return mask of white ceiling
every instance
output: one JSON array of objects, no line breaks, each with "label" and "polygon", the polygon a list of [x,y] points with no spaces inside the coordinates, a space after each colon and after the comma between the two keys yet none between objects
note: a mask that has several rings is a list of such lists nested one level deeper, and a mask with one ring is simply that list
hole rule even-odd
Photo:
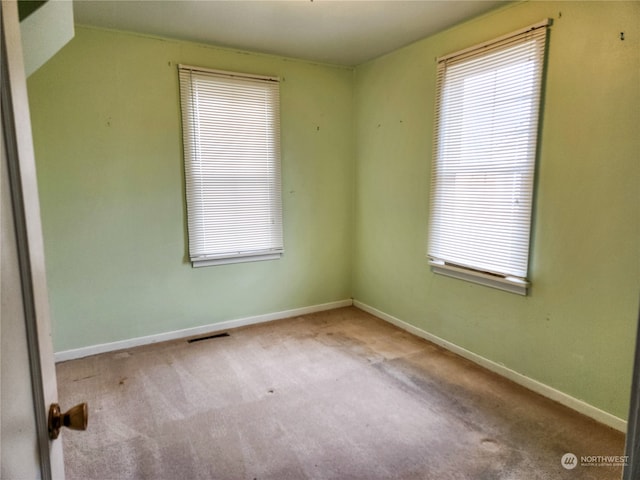
[{"label": "white ceiling", "polygon": [[75,23],[161,36],[340,65],[357,65],[505,4],[505,0],[441,1],[371,1],[291,0],[287,1],[251,0],[216,1],[212,0],[138,0],[132,1],[74,0]]}]

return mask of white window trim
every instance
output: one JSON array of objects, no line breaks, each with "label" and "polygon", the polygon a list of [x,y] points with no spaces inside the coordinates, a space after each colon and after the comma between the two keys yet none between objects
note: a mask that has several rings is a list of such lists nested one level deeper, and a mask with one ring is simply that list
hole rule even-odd
[{"label": "white window trim", "polygon": [[[436,255],[428,253],[429,261],[432,272],[442,275],[475,283],[521,295],[527,295],[530,282],[526,277],[521,277],[505,274],[499,274],[485,271],[472,267],[456,264]],[[497,45],[509,43],[513,39],[517,39],[530,31],[545,28],[551,24],[551,19],[546,19],[540,22],[484,43],[452,53],[437,59],[439,65],[449,60],[477,56],[481,56],[484,50]],[[440,118],[442,78],[439,71],[438,86],[438,97],[436,107],[436,134],[434,138],[434,163],[438,160],[440,147],[439,142]],[[435,197],[432,189],[430,223],[433,221],[434,209],[433,204]],[[539,88],[539,102],[541,102],[542,94],[542,85],[544,72],[542,72]],[[535,130],[537,143],[539,134],[537,127],[540,121],[538,109]],[[431,252],[432,228],[430,224],[429,243],[428,251]],[[532,169],[535,171],[535,161],[538,153],[534,152]],[[530,243],[527,242],[527,259],[530,255]],[[541,69],[544,69],[545,58],[543,53]],[[530,212],[528,220],[530,226],[532,219],[532,212]],[[531,190],[536,179],[531,179]],[[546,40],[542,47],[546,50]],[[533,210],[533,198],[530,205]],[[533,197],[533,189],[531,193]]]},{"label": "white window trim", "polygon": [[191,261],[194,268],[230,264],[272,260],[276,260],[282,257],[282,253],[259,254],[251,253],[250,255],[229,257],[197,259]]},{"label": "white window trim", "polygon": [[430,259],[429,263],[433,272],[442,275],[471,282],[509,292],[525,296],[527,295],[530,282],[521,278],[509,276],[501,276],[457,266],[443,262],[444,261]]},{"label": "white window trim", "polygon": [[[265,86],[279,83],[279,77],[237,73],[180,64],[178,68],[180,80],[180,93],[182,117],[189,244],[189,254],[193,267],[198,267],[279,259],[284,251],[282,217],[279,122],[279,94],[276,88]],[[255,191],[256,183],[234,183],[233,179],[243,175],[242,167],[237,171],[234,162],[228,163],[237,155],[245,155],[244,150],[230,149],[226,136],[223,141],[215,135],[216,127],[200,136],[201,123],[218,125],[218,133],[228,125],[219,122],[220,114],[233,116],[237,109],[217,110],[221,108],[218,98],[243,98],[245,102],[263,88],[255,86],[264,84],[266,98],[275,99],[266,110],[256,110],[270,113],[264,117],[267,123],[255,123],[261,126],[259,131],[249,130],[259,150],[251,150],[250,156],[238,157],[250,161],[251,165],[259,159],[258,165],[270,172],[263,194],[268,196],[269,201],[265,203],[247,202],[240,205],[245,205],[244,216],[229,216],[231,223],[217,223],[223,230],[242,223],[245,231],[266,228],[263,221],[250,226],[242,221],[254,214],[256,205],[268,205],[271,227],[263,232],[263,242],[253,242],[252,247],[268,247],[243,249],[251,242],[237,242],[233,238],[254,238],[232,233],[226,237],[226,247],[214,246],[210,239],[215,238],[206,218],[226,216],[231,209],[225,209],[225,203],[239,201],[234,191],[237,185],[242,185],[250,191]],[[203,90],[205,101],[210,101],[208,117],[200,117],[203,103],[194,103],[195,85],[190,77],[194,75],[222,79],[218,84],[227,83],[228,90],[220,90],[223,96],[207,97],[207,92]],[[220,187],[231,195],[212,199],[211,190],[203,188],[202,182],[213,179],[223,179]],[[239,145],[246,145],[246,135],[236,132],[229,139]],[[190,170],[198,171],[209,168],[208,176],[199,173],[191,178]],[[204,150],[218,152],[205,157]],[[268,133],[271,142],[263,143],[264,137]],[[233,83],[238,83],[239,94],[234,90]],[[250,111],[255,109],[253,104],[249,104]],[[205,82],[203,89],[211,88]],[[242,97],[248,91],[251,97]],[[246,125],[244,119],[239,125]]]}]

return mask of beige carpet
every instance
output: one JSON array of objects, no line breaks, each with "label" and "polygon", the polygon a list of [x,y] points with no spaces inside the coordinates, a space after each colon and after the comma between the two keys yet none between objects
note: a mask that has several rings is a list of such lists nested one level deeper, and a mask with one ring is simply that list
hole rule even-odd
[{"label": "beige carpet", "polygon": [[274,479],[456,479],[487,480],[620,479],[621,467],[581,466],[569,471],[560,466],[561,455],[569,452],[580,455],[623,455],[624,436],[480,368],[471,363],[352,307],[228,331],[230,335],[191,343],[181,340],[102,355],[58,364],[60,398],[63,408],[85,400],[89,403],[89,431],[63,433],[67,479]]}]

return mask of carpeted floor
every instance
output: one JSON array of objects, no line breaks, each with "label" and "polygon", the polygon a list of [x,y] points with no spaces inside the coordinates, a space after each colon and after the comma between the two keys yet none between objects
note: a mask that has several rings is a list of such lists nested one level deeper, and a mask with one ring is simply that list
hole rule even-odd
[{"label": "carpeted floor", "polygon": [[537,395],[448,352],[352,307],[228,331],[229,336],[194,342],[174,341],[62,363],[57,366],[61,405],[66,408],[84,400],[89,403],[89,429],[85,432],[64,431],[63,437],[68,480],[111,479],[275,479],[435,479],[504,480],[620,479],[621,467],[579,465],[571,471],[561,467],[560,459],[566,452],[582,455],[623,455],[624,435]]}]

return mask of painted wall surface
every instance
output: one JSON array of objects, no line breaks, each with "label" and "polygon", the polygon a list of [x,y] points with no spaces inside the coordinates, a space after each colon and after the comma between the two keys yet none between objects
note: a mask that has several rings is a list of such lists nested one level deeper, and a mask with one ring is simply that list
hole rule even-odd
[{"label": "painted wall surface", "polygon": [[[78,27],[74,39],[28,80],[43,221],[55,349],[59,351],[350,298],[351,290],[352,187],[353,183],[352,70],[163,39]],[[234,71],[280,76],[285,255],[278,260],[193,269],[187,259],[187,246],[177,63]]]},{"label": "painted wall surface", "polygon": [[[533,2],[509,6],[431,37],[356,68],[356,168],[354,298],[460,346],[624,419],[627,415],[640,282],[640,2]],[[524,297],[431,273],[426,254],[437,57],[483,42],[545,19],[552,18],[540,143],[530,275],[533,285],[529,296]]]}]

